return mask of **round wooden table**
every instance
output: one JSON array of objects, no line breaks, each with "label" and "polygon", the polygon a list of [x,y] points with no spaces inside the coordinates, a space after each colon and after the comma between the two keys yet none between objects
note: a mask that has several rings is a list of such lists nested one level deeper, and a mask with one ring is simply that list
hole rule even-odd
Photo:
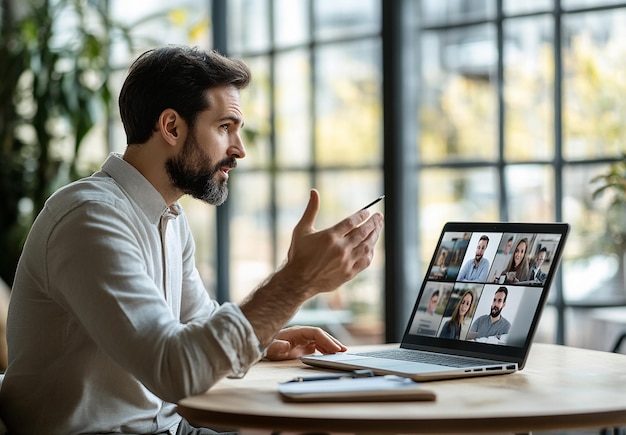
[{"label": "round wooden table", "polygon": [[[299,376],[328,372],[306,366],[299,361],[273,362],[261,362],[252,368],[243,379],[223,379],[205,394],[184,399],[179,403],[178,412],[194,425],[216,428],[241,429],[260,429],[272,431],[374,433],[467,433],[510,432],[519,433],[541,430],[585,428],[608,428],[626,425],[626,355],[545,344],[533,344],[525,369],[514,374],[422,383],[423,387],[435,392],[438,398],[432,402],[311,403],[284,403],[277,392],[278,383]],[[382,347],[370,346],[350,350],[361,350]]]}]

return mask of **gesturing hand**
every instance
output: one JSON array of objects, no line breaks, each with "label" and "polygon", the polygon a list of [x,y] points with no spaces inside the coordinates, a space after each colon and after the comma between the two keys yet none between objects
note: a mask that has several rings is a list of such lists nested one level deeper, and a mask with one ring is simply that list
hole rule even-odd
[{"label": "gesturing hand", "polygon": [[300,345],[294,350],[292,342],[272,341],[277,333],[293,315],[302,303],[319,293],[332,291],[369,266],[373,258],[374,246],[379,237],[382,228],[383,216],[379,213],[374,213],[370,218],[367,210],[360,210],[326,230],[318,231],[313,228],[319,207],[319,193],[312,189],[309,202],[302,217],[294,229],[286,263],[262,285],[242,302],[241,310],[253,327],[258,339],[264,345],[273,347],[268,352],[268,357],[281,354],[290,355],[303,350],[309,351],[321,343],[317,339],[314,344]]},{"label": "gesturing hand", "polygon": [[368,210],[360,210],[331,227],[322,231],[315,230],[314,224],[319,208],[320,200],[318,192],[313,189],[306,209],[302,217],[294,229],[288,255],[288,260],[283,270],[289,272],[291,276],[298,285],[311,291],[311,296],[318,293],[332,291],[370,265],[373,257],[374,246],[378,239],[382,228],[383,216],[379,213],[375,213],[370,217]]}]

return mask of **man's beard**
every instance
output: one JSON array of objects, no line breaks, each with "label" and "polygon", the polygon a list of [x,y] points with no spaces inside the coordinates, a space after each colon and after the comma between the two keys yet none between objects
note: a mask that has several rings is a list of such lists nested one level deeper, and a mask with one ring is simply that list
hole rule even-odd
[{"label": "man's beard", "polygon": [[492,307],[491,310],[490,314],[492,318],[495,318],[499,316],[501,312],[501,308],[496,307]]},{"label": "man's beard", "polygon": [[194,132],[184,142],[182,152],[177,156],[167,160],[165,166],[170,179],[174,187],[185,193],[205,202],[216,206],[224,203],[228,195],[228,189],[227,180],[215,181],[216,174],[224,167],[235,168],[237,164],[236,158],[228,157],[213,165],[209,157],[202,153],[199,148]]}]

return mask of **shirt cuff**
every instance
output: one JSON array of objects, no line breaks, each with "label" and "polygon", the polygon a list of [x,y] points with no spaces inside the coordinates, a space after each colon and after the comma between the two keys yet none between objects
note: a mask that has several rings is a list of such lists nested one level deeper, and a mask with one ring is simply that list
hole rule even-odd
[{"label": "shirt cuff", "polygon": [[256,363],[265,356],[266,350],[259,341],[252,326],[243,313],[238,305],[231,303],[224,303],[220,308],[220,314],[232,318],[227,323],[230,327],[223,331],[228,337],[229,346],[223,343],[223,348],[228,357],[231,362],[232,372],[227,378],[240,378],[244,377],[250,367]]}]

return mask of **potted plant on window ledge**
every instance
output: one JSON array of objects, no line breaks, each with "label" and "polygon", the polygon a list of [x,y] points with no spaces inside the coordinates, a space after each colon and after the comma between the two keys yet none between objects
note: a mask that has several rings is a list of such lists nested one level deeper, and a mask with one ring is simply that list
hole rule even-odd
[{"label": "potted plant on window ledge", "polygon": [[605,223],[606,227],[601,246],[608,247],[608,253],[615,255],[618,261],[617,283],[621,291],[621,295],[626,301],[626,154],[624,154],[621,160],[610,165],[608,171],[593,178],[591,182],[600,184],[593,192],[592,197],[595,200],[599,200],[601,196],[610,195],[608,205],[605,211]]}]

